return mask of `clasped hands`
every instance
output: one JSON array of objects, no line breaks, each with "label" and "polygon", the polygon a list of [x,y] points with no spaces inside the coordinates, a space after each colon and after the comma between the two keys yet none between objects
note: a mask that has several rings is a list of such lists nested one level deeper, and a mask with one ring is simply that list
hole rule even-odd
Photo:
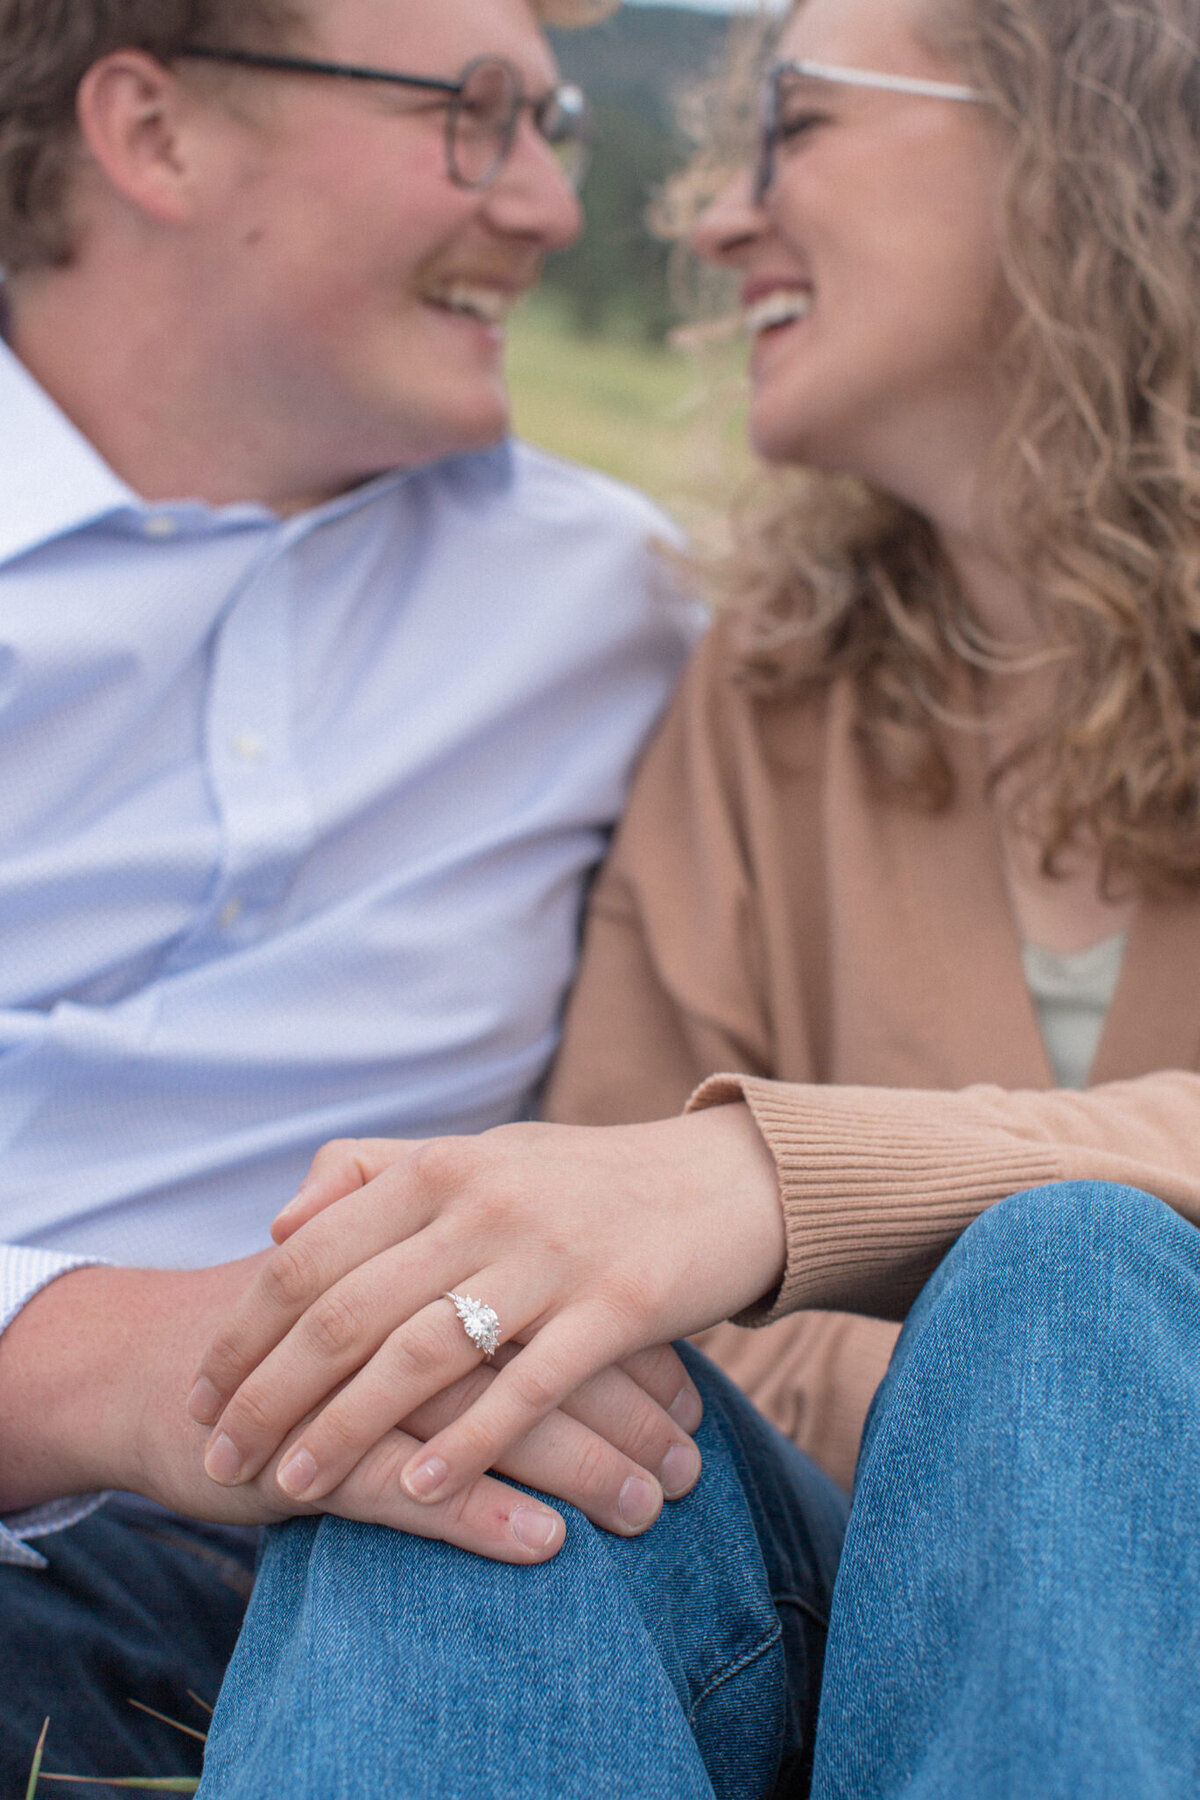
[{"label": "clasped hands", "polygon": [[[230,1488],[257,1481],[271,1467],[283,1510],[321,1510],[351,1483],[404,1500],[404,1527],[508,1562],[542,1562],[560,1548],[566,1529],[559,1514],[491,1476],[491,1470],[571,1503],[604,1528],[630,1536],[650,1526],[663,1502],[689,1492],[701,1473],[695,1444],[702,1402],[669,1343],[728,1316],[772,1289],[782,1270],[786,1247],[773,1163],[746,1107],[733,1104],[684,1118],[628,1127],[508,1126],[475,1137],[414,1143],[353,1140],[326,1146],[272,1231],[277,1243],[203,1356],[188,1406],[193,1420],[212,1428],[204,1463],[211,1480]],[[449,1291],[483,1300],[498,1312],[505,1341],[492,1362],[484,1361],[445,1296]]]}]

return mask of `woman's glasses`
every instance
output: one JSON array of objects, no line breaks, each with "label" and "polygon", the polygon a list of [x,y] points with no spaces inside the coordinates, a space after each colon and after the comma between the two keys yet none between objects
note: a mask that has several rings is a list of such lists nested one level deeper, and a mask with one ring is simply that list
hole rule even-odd
[{"label": "woman's glasses", "polygon": [[584,92],[574,84],[562,83],[538,98],[526,95],[519,70],[501,57],[483,57],[470,62],[456,81],[289,56],[196,45],[179,51],[177,55],[266,71],[390,84],[446,95],[446,157],[448,177],[458,186],[473,190],[484,190],[496,181],[513,151],[522,112],[528,109],[541,136],[554,153],[567,181],[577,190],[585,176],[591,145],[590,112]]},{"label": "woman's glasses", "polygon": [[772,66],[763,86],[758,157],[753,190],[755,205],[761,205],[774,182],[779,145],[787,138],[793,119],[797,84],[814,80],[975,104],[988,104],[988,97],[973,87],[807,61],[783,61]]}]

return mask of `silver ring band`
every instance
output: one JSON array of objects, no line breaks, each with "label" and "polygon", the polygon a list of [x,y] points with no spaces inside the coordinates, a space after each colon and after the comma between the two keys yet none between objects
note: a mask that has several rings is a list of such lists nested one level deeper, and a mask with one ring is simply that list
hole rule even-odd
[{"label": "silver ring band", "polygon": [[452,1302],[467,1335],[484,1355],[490,1357],[498,1349],[501,1339],[501,1328],[498,1316],[494,1310],[485,1303],[468,1296],[447,1293],[442,1296]]}]

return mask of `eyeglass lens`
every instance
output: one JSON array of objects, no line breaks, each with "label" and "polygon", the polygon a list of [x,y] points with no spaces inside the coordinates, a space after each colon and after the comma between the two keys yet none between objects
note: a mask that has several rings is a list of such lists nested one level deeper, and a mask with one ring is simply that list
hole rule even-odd
[{"label": "eyeglass lens", "polygon": [[784,68],[776,68],[767,76],[762,93],[758,161],[756,165],[753,188],[754,204],[761,205],[774,180],[776,155],[781,117],[783,83],[788,71]]},{"label": "eyeglass lens", "polygon": [[[513,149],[522,107],[527,104],[518,71],[504,61],[487,59],[468,66],[447,117],[447,153],[451,176],[465,188],[485,188],[496,178]],[[585,171],[589,142],[587,105],[581,90],[565,84],[534,105],[534,120],[542,136],[554,152],[567,179],[577,186]]]}]

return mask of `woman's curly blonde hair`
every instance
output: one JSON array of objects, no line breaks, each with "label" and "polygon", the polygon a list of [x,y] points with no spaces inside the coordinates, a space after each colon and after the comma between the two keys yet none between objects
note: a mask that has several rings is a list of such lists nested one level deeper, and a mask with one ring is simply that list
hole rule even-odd
[{"label": "woman's curly blonde hair", "polygon": [[[1099,850],[1106,885],[1121,877],[1143,892],[1178,894],[1200,889],[1200,0],[940,0],[926,33],[995,103],[1009,131],[1003,267],[1020,316],[1005,350],[1014,403],[988,470],[1000,543],[1033,603],[1048,652],[1061,667],[1056,706],[1006,765],[1037,779],[1044,870],[1053,873],[1071,846]],[[861,738],[874,776],[886,789],[932,811],[950,804],[954,787],[941,724],[968,667],[996,667],[996,652],[972,620],[930,525],[914,511],[850,479],[798,470],[762,473],[735,512],[735,549],[715,574],[721,596],[739,613],[745,677],[772,692],[795,691],[848,673],[860,693]]]},{"label": "woman's curly blonde hair", "polygon": [[[306,24],[305,0],[0,0],[0,267],[11,274],[33,267],[61,264],[71,259],[74,241],[69,202],[78,149],[75,108],[78,86],[92,64],[119,48],[138,47],[168,62],[188,44],[211,43],[261,48],[277,46]],[[547,25],[578,26],[594,23],[617,9],[621,0],[530,0],[533,13]]]}]

